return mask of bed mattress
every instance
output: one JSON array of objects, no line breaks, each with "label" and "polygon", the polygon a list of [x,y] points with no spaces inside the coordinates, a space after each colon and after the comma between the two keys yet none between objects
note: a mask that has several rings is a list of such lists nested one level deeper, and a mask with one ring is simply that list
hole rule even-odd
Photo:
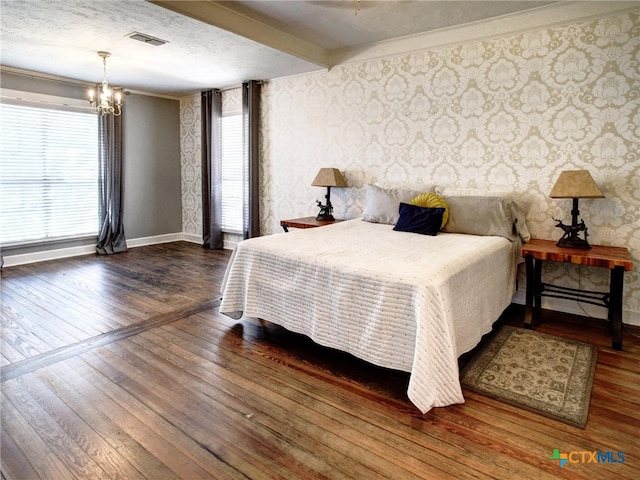
[{"label": "bed mattress", "polygon": [[394,231],[392,225],[378,224],[355,219],[319,228],[294,231],[246,240],[238,244],[230,260],[223,282],[220,312],[237,319],[244,315],[269,321],[308,336],[319,344],[341,350],[379,366],[410,372],[408,398],[424,413],[434,407],[464,402],[459,379],[458,356],[474,347],[511,302],[515,284],[515,266],[512,241],[501,237],[443,233],[433,236]]}]

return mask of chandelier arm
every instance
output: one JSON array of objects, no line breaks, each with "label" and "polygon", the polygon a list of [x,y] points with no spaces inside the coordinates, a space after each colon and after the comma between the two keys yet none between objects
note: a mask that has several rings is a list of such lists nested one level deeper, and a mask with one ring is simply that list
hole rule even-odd
[{"label": "chandelier arm", "polygon": [[92,112],[101,114],[104,116],[110,114],[117,116],[121,115],[122,111],[122,101],[120,93],[112,90],[109,86],[107,79],[106,59],[110,56],[109,52],[99,51],[98,54],[103,60],[103,80],[101,84],[97,86],[98,91],[96,93],[95,98],[93,90],[90,90],[89,97],[90,108]]}]

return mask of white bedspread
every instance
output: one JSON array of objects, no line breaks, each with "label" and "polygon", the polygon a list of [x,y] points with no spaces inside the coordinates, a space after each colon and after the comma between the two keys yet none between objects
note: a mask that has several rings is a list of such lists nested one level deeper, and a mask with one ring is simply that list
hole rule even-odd
[{"label": "white bedspread", "polygon": [[391,225],[375,224],[356,219],[319,228],[295,231],[247,240],[237,245],[224,278],[220,312],[239,319],[243,314],[276,323],[292,331],[307,335],[317,343],[347,352],[376,365],[411,372],[408,395],[411,400],[424,414],[433,407],[464,402],[459,377],[457,357],[475,346],[511,301],[514,290],[515,268],[511,241],[500,237],[441,233],[434,237],[393,231]]}]

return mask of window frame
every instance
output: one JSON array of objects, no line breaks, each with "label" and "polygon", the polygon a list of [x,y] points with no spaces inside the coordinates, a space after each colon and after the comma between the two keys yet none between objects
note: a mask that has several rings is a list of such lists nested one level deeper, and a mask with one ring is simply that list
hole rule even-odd
[{"label": "window frame", "polygon": [[99,231],[101,214],[99,187],[100,180],[99,151],[98,119],[91,111],[87,101],[75,98],[64,97],[0,88],[0,103],[9,106],[27,107],[42,110],[50,110],[85,114],[95,116],[95,131],[96,135],[94,149],[95,154],[91,154],[95,159],[95,169],[96,175],[95,180],[96,188],[95,197],[96,201],[95,208],[95,230],[90,232],[65,235],[52,235],[35,238],[6,241],[0,241],[2,248],[15,248],[35,246],[45,246],[75,242],[81,242],[88,239],[96,240]]},{"label": "window frame", "polygon": [[[244,133],[243,122],[243,115],[241,110],[233,109],[227,111],[223,111],[221,122],[221,135],[222,143],[221,147],[222,153],[221,168],[222,172],[221,189],[222,200],[221,213],[222,218],[221,225],[221,229],[224,233],[237,234],[242,234],[245,203],[245,181],[247,168],[244,159],[244,144],[243,137]],[[239,156],[233,159],[239,161],[241,165],[235,167],[235,172],[228,172],[232,169],[225,169],[225,129],[224,130],[225,119],[233,118],[237,120],[237,125],[233,126],[237,128],[235,139],[239,141],[239,145],[235,145],[233,154]],[[239,184],[239,190],[234,191],[234,198],[240,198],[240,205],[237,212],[239,216],[234,224],[225,223],[225,213],[231,209],[225,204],[229,201],[225,199],[225,184],[229,182],[225,179],[225,172],[240,175],[240,179],[235,179],[235,182]]]}]

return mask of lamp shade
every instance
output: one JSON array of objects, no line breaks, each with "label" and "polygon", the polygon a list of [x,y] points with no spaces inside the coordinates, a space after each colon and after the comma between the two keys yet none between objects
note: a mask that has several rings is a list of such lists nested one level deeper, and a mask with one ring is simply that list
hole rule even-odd
[{"label": "lamp shade", "polygon": [[603,194],[587,170],[573,170],[569,171],[563,171],[556,182],[550,194],[550,198],[604,198]]},{"label": "lamp shade", "polygon": [[341,173],[338,169],[334,168],[321,168],[312,183],[312,186],[331,187],[347,187],[346,181]]}]

